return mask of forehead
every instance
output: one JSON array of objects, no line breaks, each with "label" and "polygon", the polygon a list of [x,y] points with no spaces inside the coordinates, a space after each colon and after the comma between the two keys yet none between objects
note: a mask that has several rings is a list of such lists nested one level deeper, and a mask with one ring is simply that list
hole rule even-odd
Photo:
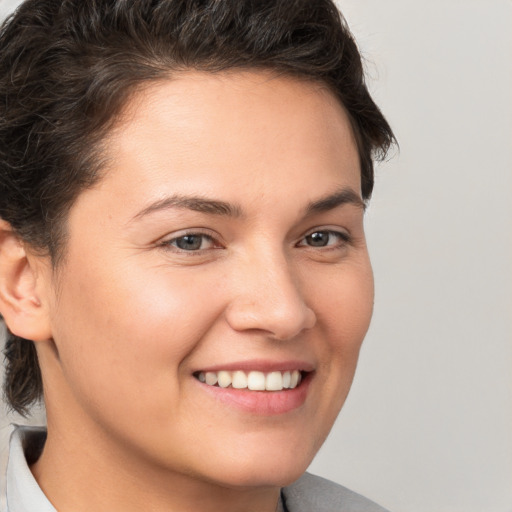
[{"label": "forehead", "polygon": [[341,144],[340,135],[355,142],[352,129],[347,127],[348,116],[340,101],[323,82],[276,74],[270,71],[251,71],[229,70],[221,73],[190,71],[180,73],[167,80],[146,83],[128,101],[110,138],[113,142],[120,136],[126,138],[151,127],[154,133],[159,132],[164,125],[167,131],[171,127],[169,122],[173,123],[175,130],[185,145],[191,135],[198,138],[206,134],[210,140],[215,131],[220,137],[219,127],[225,130],[233,129],[238,134],[255,137],[259,132],[255,129],[263,127],[259,123],[264,123],[267,132],[272,130],[276,133],[283,128],[289,129],[277,142],[284,143],[284,135],[293,135],[289,128],[298,121],[294,131],[302,127],[309,130],[309,135],[317,134],[324,137],[326,133],[320,129],[331,123],[331,133],[336,144]]},{"label": "forehead", "polygon": [[360,171],[355,139],[345,109],[325,85],[264,72],[248,71],[216,73],[186,72],[170,79],[152,84],[134,94],[124,110],[116,127],[107,139],[105,145],[108,163],[104,179],[97,186],[129,201],[132,197],[138,204],[176,193],[213,196],[228,201],[244,199],[276,201],[276,191],[293,193],[309,191],[313,194],[325,195],[325,181],[333,182],[328,186],[342,188],[348,179],[352,188],[360,192]]}]

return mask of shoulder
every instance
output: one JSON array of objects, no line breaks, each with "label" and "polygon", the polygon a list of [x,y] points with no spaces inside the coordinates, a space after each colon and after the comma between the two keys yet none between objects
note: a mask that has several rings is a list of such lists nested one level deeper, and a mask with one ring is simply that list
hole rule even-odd
[{"label": "shoulder", "polygon": [[317,476],[305,473],[299,480],[282,490],[283,495],[287,510],[293,512],[388,512],[386,510],[373,502],[358,494],[342,486],[330,481]]}]

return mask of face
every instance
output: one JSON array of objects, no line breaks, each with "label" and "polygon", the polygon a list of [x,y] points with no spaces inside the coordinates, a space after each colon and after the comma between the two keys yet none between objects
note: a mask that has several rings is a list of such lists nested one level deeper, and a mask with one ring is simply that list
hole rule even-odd
[{"label": "face", "polygon": [[215,75],[190,72],[147,88],[132,99],[116,131],[105,142],[110,164],[98,186],[82,193],[69,212],[67,253],[57,278],[48,277],[49,314],[54,360],[43,351],[42,366],[47,385],[48,420],[63,432],[79,429],[89,437],[91,446],[121,447],[125,455],[176,474],[229,486],[284,485],[301,475],[326,437],[346,397],[353,378],[360,346],[370,321],[373,298],[373,282],[364,234],[358,153],[346,113],[331,93],[322,86],[259,72],[234,72]]}]

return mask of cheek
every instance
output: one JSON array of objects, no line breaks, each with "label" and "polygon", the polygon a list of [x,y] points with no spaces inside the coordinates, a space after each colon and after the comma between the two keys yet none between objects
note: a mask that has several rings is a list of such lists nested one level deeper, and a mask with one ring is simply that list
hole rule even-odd
[{"label": "cheek", "polygon": [[100,404],[115,398],[117,403],[133,404],[148,400],[148,395],[170,401],[172,390],[178,386],[176,379],[182,369],[182,364],[200,341],[222,310],[221,300],[214,301],[206,289],[214,285],[201,278],[191,280],[189,275],[133,266],[124,269],[122,265],[104,267],[106,271],[98,271],[98,266],[89,261],[87,265],[68,269],[55,318],[54,338],[59,352],[62,367],[71,386],[75,386],[82,397]]},{"label": "cheek", "polygon": [[331,275],[318,275],[308,292],[314,304],[317,320],[318,332],[314,339],[320,363],[318,374],[320,389],[313,421],[317,422],[317,435],[314,439],[313,451],[318,450],[325,439],[346,399],[352,383],[357,364],[360,348],[369,326],[373,309],[373,296],[374,292],[372,271],[368,259],[359,262],[334,269]]},{"label": "cheek", "polygon": [[374,294],[373,277],[369,260],[365,259],[352,265],[348,265],[331,277],[328,281],[328,291],[317,295],[317,319],[322,339],[319,343],[320,349],[323,353],[322,362],[323,372],[325,376],[324,391],[331,398],[325,406],[329,408],[325,415],[330,415],[333,422],[343,404],[351,386],[357,364],[360,348],[368,329],[372,315]]},{"label": "cheek", "polygon": [[356,358],[360,346],[368,329],[373,312],[374,290],[373,276],[369,260],[365,258],[334,273],[321,281],[317,281],[314,294],[316,305],[317,320],[324,330],[326,338],[329,342],[330,350],[341,353],[347,356],[355,352]]}]

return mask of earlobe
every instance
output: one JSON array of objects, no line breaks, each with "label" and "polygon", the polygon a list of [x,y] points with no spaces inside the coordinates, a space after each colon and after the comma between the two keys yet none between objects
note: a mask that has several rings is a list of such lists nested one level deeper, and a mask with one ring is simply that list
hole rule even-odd
[{"label": "earlobe", "polygon": [[14,232],[8,223],[0,219],[0,312],[5,321],[7,326],[12,333],[23,338],[35,341],[42,341],[52,338],[46,306],[43,301],[38,288],[38,273],[31,261],[22,242]]}]

